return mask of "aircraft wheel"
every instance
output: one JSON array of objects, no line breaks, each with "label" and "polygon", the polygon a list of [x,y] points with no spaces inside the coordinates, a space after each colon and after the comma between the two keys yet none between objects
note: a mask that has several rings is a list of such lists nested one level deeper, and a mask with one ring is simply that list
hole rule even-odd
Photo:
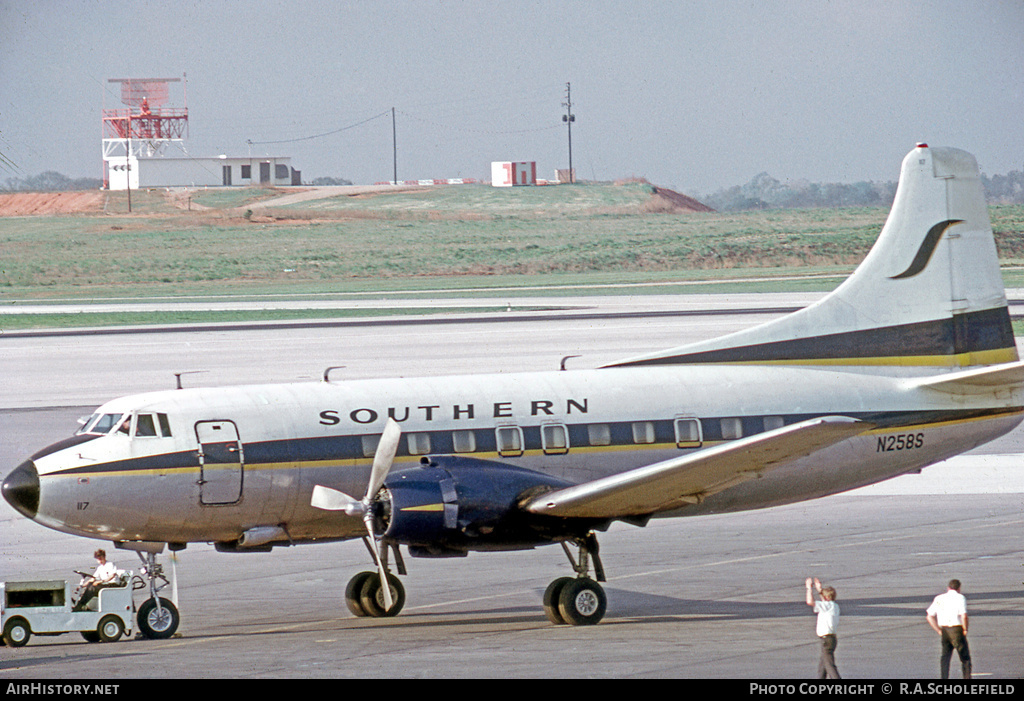
[{"label": "aircraft wheel", "polygon": [[31,636],[31,631],[27,621],[21,618],[12,618],[6,623],[2,634],[4,643],[8,646],[13,647],[21,647],[27,644]]},{"label": "aircraft wheel", "polygon": [[372,572],[373,576],[366,579],[360,592],[360,601],[362,608],[369,617],[392,617],[397,615],[403,607],[405,602],[405,594],[403,586],[397,577],[389,573],[387,577],[392,599],[392,606],[389,610],[385,608],[385,602],[379,576]]},{"label": "aircraft wheel", "polygon": [[543,605],[546,616],[553,623],[557,625],[564,625],[566,622],[559,609],[559,600],[561,592],[567,583],[572,582],[574,578],[568,577],[562,577],[554,580],[549,584],[543,595]]},{"label": "aircraft wheel", "polygon": [[170,638],[176,631],[180,622],[179,614],[175,606],[168,600],[161,597],[160,601],[161,609],[157,608],[155,599],[151,598],[143,602],[138,609],[137,618],[139,629],[143,636],[150,639],[163,639]]},{"label": "aircraft wheel", "polygon": [[113,615],[109,615],[102,618],[96,631],[101,642],[115,642],[120,639],[124,632],[124,626],[120,617]]},{"label": "aircraft wheel", "polygon": [[592,579],[582,577],[571,580],[563,587],[559,597],[559,611],[565,622],[571,625],[592,625],[598,623],[605,614],[607,601],[606,596],[601,586]]},{"label": "aircraft wheel", "polygon": [[365,617],[369,614],[363,607],[360,599],[363,586],[369,577],[378,577],[377,573],[367,571],[358,573],[350,579],[345,592],[345,598],[347,607],[352,614],[358,617]]}]

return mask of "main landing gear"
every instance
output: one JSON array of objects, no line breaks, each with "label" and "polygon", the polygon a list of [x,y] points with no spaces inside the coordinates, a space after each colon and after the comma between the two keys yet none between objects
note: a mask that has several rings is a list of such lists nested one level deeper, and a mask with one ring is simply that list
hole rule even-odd
[{"label": "main landing gear", "polygon": [[[551,582],[544,593],[543,600],[544,612],[553,624],[592,625],[598,623],[606,613],[607,599],[603,588],[597,583],[606,581],[603,567],[599,555],[599,548],[595,534],[591,532],[584,538],[575,539],[574,544],[578,547],[579,557],[574,559],[568,544],[563,541],[562,546],[577,576],[573,577],[561,577]],[[596,580],[589,577],[590,563],[592,559]]]},{"label": "main landing gear", "polygon": [[[591,532],[586,537],[573,539],[573,543],[578,549],[578,557],[574,557],[568,544],[563,541],[562,546],[577,576],[556,578],[547,588],[543,597],[544,612],[551,622],[560,625],[593,625],[602,620],[606,611],[607,597],[599,582],[606,581],[596,536]],[[388,565],[388,551],[394,551],[399,574],[406,575],[406,569],[397,545],[381,544],[380,568],[386,573],[392,605],[387,605],[381,584],[381,574],[377,571],[362,571],[350,579],[345,592],[346,605],[351,613],[358,617],[392,617],[397,615],[404,606],[406,596],[404,588],[397,576],[390,572]],[[376,555],[373,545],[364,537],[364,542],[372,557]],[[592,562],[595,579],[589,576]]]}]

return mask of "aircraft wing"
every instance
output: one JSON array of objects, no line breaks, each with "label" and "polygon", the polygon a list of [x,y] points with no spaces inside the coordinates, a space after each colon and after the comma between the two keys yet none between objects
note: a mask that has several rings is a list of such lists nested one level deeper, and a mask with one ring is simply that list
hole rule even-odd
[{"label": "aircraft wing", "polygon": [[642,467],[623,473],[539,495],[527,501],[523,506],[529,512],[541,515],[571,518],[616,518],[645,515],[699,501],[708,496],[747,480],[757,478],[764,472],[789,463],[873,428],[873,424],[842,416],[829,416],[809,420]]},{"label": "aircraft wing", "polygon": [[1024,360],[983,367],[943,374],[917,380],[913,383],[917,386],[958,394],[986,393],[1003,388],[1009,389],[1024,384]]}]

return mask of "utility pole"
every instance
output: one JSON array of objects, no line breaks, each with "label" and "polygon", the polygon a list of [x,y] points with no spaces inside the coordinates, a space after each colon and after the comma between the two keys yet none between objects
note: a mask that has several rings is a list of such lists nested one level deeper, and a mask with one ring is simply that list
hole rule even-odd
[{"label": "utility pole", "polygon": [[132,213],[130,182],[130,158],[132,149],[131,146],[131,106],[128,107],[128,120],[126,156],[126,181],[127,199],[128,213]]},{"label": "utility pole", "polygon": [[393,106],[391,109],[392,116],[393,136],[393,180],[394,184],[398,185],[397,176],[397,154],[396,131],[396,126],[395,109]]},{"label": "utility pole", "polygon": [[571,93],[571,85],[567,81],[566,86],[566,101],[561,105],[566,108],[566,114],[562,116],[562,120],[567,124],[568,130],[569,183],[575,183],[575,177],[572,162],[572,152],[571,125],[575,120],[575,116],[572,112]]}]

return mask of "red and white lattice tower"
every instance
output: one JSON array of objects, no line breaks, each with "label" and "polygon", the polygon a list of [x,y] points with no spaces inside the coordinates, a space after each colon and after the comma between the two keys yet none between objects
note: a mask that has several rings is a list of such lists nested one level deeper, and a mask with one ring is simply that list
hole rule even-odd
[{"label": "red and white lattice tower", "polygon": [[139,79],[130,78],[126,79],[109,79],[108,83],[121,83],[121,102],[126,107],[115,109],[103,109],[103,156],[105,160],[160,156],[169,143],[183,141],[187,133],[188,118],[187,101],[184,88],[182,98],[184,107],[166,107],[170,97],[169,83],[184,83],[183,78],[151,78]]}]

